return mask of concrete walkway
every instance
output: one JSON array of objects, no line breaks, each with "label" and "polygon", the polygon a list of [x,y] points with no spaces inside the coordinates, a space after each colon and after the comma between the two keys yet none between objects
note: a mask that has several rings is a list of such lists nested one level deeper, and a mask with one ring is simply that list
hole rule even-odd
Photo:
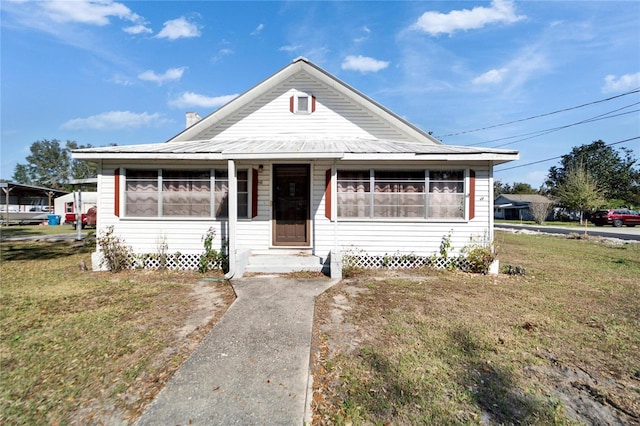
[{"label": "concrete walkway", "polygon": [[137,425],[302,425],[304,420],[309,373],[310,348],[315,297],[336,283],[332,280],[297,280],[278,277],[251,277],[231,281],[238,298],[138,420]]}]

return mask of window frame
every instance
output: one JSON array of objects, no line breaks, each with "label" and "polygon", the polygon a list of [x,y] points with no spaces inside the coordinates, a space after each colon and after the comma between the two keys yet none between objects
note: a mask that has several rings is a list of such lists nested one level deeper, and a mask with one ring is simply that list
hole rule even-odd
[{"label": "window frame", "polygon": [[[315,98],[313,95],[303,92],[296,92],[291,98],[291,113],[299,115],[308,115],[312,114],[315,110]],[[300,99],[305,97],[306,101],[306,109],[300,109]]]},{"label": "window frame", "polygon": [[[335,214],[338,221],[364,221],[425,222],[469,222],[474,216],[470,210],[471,205],[470,198],[475,191],[470,186],[476,183],[471,180],[472,171],[468,168],[445,167],[431,168],[374,167],[365,169],[356,166],[348,168],[340,167],[336,170],[335,199],[336,207]],[[377,183],[383,179],[376,179],[376,172],[407,174],[424,173],[424,181],[420,180],[420,185],[423,185],[423,192],[417,192],[424,197],[423,214],[419,216],[388,216],[384,217],[376,216],[376,208],[375,195],[384,193],[375,191]],[[443,217],[429,215],[430,211],[430,201],[432,197],[431,186],[432,182],[431,175],[435,172],[462,172],[462,178],[451,182],[462,183],[462,193],[452,192],[459,195],[462,199],[462,214],[458,216]],[[341,215],[341,210],[344,206],[339,195],[347,193],[340,190],[340,182],[346,180],[340,177],[341,173],[362,173],[369,172],[369,179],[366,186],[368,190],[364,192],[367,203],[368,214],[361,216],[349,216]],[[403,206],[407,209],[411,205],[399,204],[395,206],[396,211],[400,211]],[[410,179],[405,182],[416,182]],[[392,194],[397,192],[389,192]]]},{"label": "window frame", "polygon": [[[122,206],[118,216],[124,219],[149,220],[210,220],[223,221],[228,220],[228,211],[223,215],[215,214],[220,203],[216,203],[215,188],[216,190],[216,174],[221,172],[227,175],[226,179],[228,192],[228,169],[224,167],[214,168],[146,167],[129,167],[121,169],[122,182],[120,187],[115,190],[121,192]],[[163,193],[168,192],[163,190],[163,176],[166,171],[177,172],[205,172],[209,174],[209,189],[208,194],[210,209],[208,215],[195,216],[193,215],[163,215]],[[151,172],[155,172],[155,177],[156,205],[156,214],[147,216],[141,215],[133,215],[128,213],[128,207],[129,203],[127,186],[129,181],[129,171]],[[237,169],[237,173],[245,173],[246,191],[239,191],[237,195],[246,194],[246,203],[242,204],[246,210],[241,215],[238,211],[238,220],[251,219],[252,199],[253,189],[251,183],[251,177],[254,172],[251,168],[247,167]],[[240,203],[237,208],[241,208]]]}]

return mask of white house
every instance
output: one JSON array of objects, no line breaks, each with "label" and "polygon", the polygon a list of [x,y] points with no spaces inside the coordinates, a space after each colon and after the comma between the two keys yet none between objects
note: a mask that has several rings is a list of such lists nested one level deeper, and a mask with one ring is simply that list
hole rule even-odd
[{"label": "white house", "polygon": [[83,191],[79,192],[74,192],[58,197],[54,201],[54,213],[62,216],[63,223],[67,214],[87,213],[90,208],[96,206],[98,201],[98,196],[97,192]]},{"label": "white house", "polygon": [[[356,253],[360,256],[410,255],[427,256],[435,254],[446,237],[455,252],[474,241],[493,241],[493,166],[518,159],[518,151],[446,145],[302,57],[298,59],[206,117],[188,116],[194,123],[164,143],[74,150],[73,158],[99,163],[98,235],[110,226],[137,253],[155,254],[160,244],[167,245],[169,254],[178,252],[185,263],[193,264],[203,250],[203,236],[213,227],[216,245],[228,244],[230,267],[229,276],[241,276],[245,270],[275,270],[292,259],[282,255],[294,255],[331,268],[331,276],[341,276],[340,262],[344,253]],[[96,252],[94,268],[101,257]]]}]

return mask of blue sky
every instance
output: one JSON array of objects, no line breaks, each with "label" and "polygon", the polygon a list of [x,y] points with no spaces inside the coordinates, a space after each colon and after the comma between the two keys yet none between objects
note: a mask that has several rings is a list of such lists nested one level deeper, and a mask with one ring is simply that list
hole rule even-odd
[{"label": "blue sky", "polygon": [[[186,110],[205,116],[302,55],[447,144],[510,148],[521,151],[521,160],[497,167],[495,178],[504,182],[526,182],[538,188],[555,160],[526,165],[571,152],[571,148],[600,139],[612,143],[640,136],[640,1],[422,1],[276,2],[134,1],[45,1],[1,0],[1,178],[11,179],[16,163],[24,163],[32,142],[44,139],[72,140],[96,146],[163,142],[184,129]],[[640,157],[640,138],[614,146],[628,148]]]}]

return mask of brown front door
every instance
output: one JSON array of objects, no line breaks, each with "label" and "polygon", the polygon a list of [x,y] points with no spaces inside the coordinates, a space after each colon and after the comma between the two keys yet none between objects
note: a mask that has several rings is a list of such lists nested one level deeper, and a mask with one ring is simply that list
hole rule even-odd
[{"label": "brown front door", "polygon": [[273,197],[274,201],[273,216],[274,221],[273,232],[273,245],[309,246],[310,206],[310,170],[309,165],[291,164],[273,165]]}]

